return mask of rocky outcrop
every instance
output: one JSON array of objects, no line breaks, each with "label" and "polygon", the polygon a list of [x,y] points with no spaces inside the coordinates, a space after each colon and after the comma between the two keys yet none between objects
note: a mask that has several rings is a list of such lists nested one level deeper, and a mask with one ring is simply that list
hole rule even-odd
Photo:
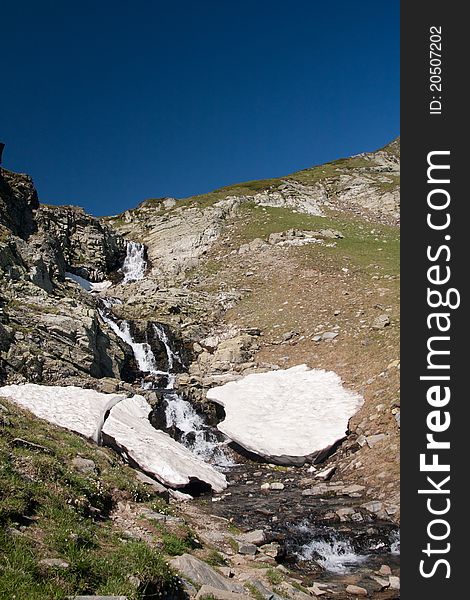
[{"label": "rocky outcrop", "polygon": [[134,369],[132,352],[111,332],[106,331],[98,315],[96,299],[82,292],[76,284],[64,281],[66,272],[73,272],[95,281],[112,276],[120,268],[125,252],[125,240],[106,225],[75,207],[52,207],[39,205],[36,191],[30,177],[0,169],[0,280],[2,284],[0,327],[3,335],[0,350],[0,379],[10,378],[16,381],[57,381],[76,376],[113,377],[128,380]]}]

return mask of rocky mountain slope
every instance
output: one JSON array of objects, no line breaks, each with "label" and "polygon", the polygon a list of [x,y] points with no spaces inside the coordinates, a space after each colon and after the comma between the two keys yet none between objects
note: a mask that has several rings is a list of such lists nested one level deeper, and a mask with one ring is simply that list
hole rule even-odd
[{"label": "rocky mountain slope", "polygon": [[[142,394],[153,407],[151,422],[178,437],[183,434],[165,418],[168,402],[168,370],[173,372],[175,391],[215,425],[221,418],[220,409],[206,398],[209,389],[253,374],[281,370],[300,365],[337,372],[347,388],[365,398],[361,408],[350,420],[346,438],[321,456],[322,465],[301,467],[265,465],[250,462],[228,475],[232,494],[219,494],[215,505],[204,499],[183,510],[201,536],[214,536],[201,526],[206,520],[216,532],[218,519],[229,519],[243,529],[261,526],[279,537],[288,518],[287,501],[300,520],[307,506],[320,524],[335,523],[342,529],[365,528],[380,522],[385,529],[399,521],[399,140],[378,151],[303,170],[283,178],[243,183],[186,199],[150,199],[116,217],[95,219],[76,207],[53,207],[40,204],[30,177],[0,169],[0,384],[33,383],[80,386],[107,393]],[[251,567],[250,559],[231,554],[225,531],[215,545],[242,580]],[[134,278],[126,276],[124,264],[132,241],[141,255],[143,272]],[[344,580],[319,596],[346,598]],[[256,598],[275,584],[263,579],[264,592],[248,590]],[[388,583],[379,598],[397,597]],[[147,369],[149,348],[156,362],[152,373]],[[134,508],[125,517],[137,527]],[[378,589],[376,581],[368,590],[373,597]],[[319,497],[325,508],[316,514]],[[349,580],[360,584],[365,574]],[[246,516],[259,514],[257,522]],[[260,558],[270,561],[264,550]]]}]

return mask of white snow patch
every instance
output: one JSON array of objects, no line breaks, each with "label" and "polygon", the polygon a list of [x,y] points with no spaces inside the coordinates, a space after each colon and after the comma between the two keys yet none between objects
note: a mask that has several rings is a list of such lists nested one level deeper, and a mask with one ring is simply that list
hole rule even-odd
[{"label": "white snow patch", "polygon": [[154,429],[147,418],[151,408],[142,396],[137,395],[130,398],[126,398],[112,409],[103,427],[103,435],[106,442],[110,441],[136,462],[143,471],[153,476],[166,485],[177,488],[186,486],[193,480],[200,480],[210,485],[214,491],[221,491],[226,488],[227,484],[225,476],[197,457],[189,450],[162,431]]},{"label": "white snow patch", "polygon": [[111,287],[112,283],[107,280],[100,282],[95,283],[88,280],[82,277],[69,272],[65,272],[65,279],[70,280],[80,285],[85,291],[90,292],[97,292],[102,291]]},{"label": "white snow patch", "polygon": [[224,434],[247,450],[266,458],[285,457],[306,457],[331,445],[345,435],[349,419],[363,403],[363,397],[342,387],[341,378],[335,373],[330,371],[311,369],[305,365],[299,365],[289,369],[249,375],[240,379],[209,390],[207,397],[223,406],[227,417],[217,426]]},{"label": "white snow patch", "polygon": [[74,386],[46,386],[28,383],[23,385],[8,385],[0,388],[0,395],[10,399],[15,403],[29,410],[36,416],[59,426],[66,428],[98,442],[106,413],[114,406],[123,400],[124,396],[100,393],[90,389],[85,389]]}]

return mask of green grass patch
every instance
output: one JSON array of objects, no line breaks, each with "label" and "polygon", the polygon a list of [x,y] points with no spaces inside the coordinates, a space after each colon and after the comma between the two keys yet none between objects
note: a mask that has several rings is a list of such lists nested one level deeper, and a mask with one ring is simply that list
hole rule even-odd
[{"label": "green grass patch", "polygon": [[[167,564],[162,552],[139,541],[124,541],[108,517],[118,498],[146,502],[162,509],[159,499],[142,484],[137,482],[133,471],[110,452],[98,447],[76,435],[40,420],[0,397],[0,403],[6,408],[0,414],[0,598],[24,600],[63,599],[66,595],[85,594],[118,594],[136,600],[168,594],[177,597],[178,584]],[[73,466],[72,461],[77,456],[92,459],[96,466],[95,472],[82,473]],[[39,562],[45,558],[58,558],[67,563],[69,567],[46,567]],[[39,445],[37,449],[13,442],[17,437]],[[186,531],[181,542],[186,550],[189,546]],[[175,542],[167,540],[169,548],[176,549]]]}]

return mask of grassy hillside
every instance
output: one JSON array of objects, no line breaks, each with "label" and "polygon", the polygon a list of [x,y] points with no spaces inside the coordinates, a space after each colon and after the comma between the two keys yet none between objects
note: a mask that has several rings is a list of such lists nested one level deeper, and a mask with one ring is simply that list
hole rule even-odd
[{"label": "grassy hillside", "polygon": [[[111,517],[119,502],[141,505],[161,512],[169,508],[145,486],[137,481],[133,471],[110,452],[97,447],[76,435],[37,419],[0,397],[0,598],[7,600],[61,600],[68,594],[122,594],[131,599],[177,595],[179,584],[167,565],[165,554],[173,554],[172,547],[179,545],[185,551],[184,543],[173,534],[159,529],[152,543],[130,537],[121,529],[115,526]],[[95,467],[88,472],[76,467],[77,457],[93,460]],[[47,559],[54,559],[55,564],[48,564]]]}]

